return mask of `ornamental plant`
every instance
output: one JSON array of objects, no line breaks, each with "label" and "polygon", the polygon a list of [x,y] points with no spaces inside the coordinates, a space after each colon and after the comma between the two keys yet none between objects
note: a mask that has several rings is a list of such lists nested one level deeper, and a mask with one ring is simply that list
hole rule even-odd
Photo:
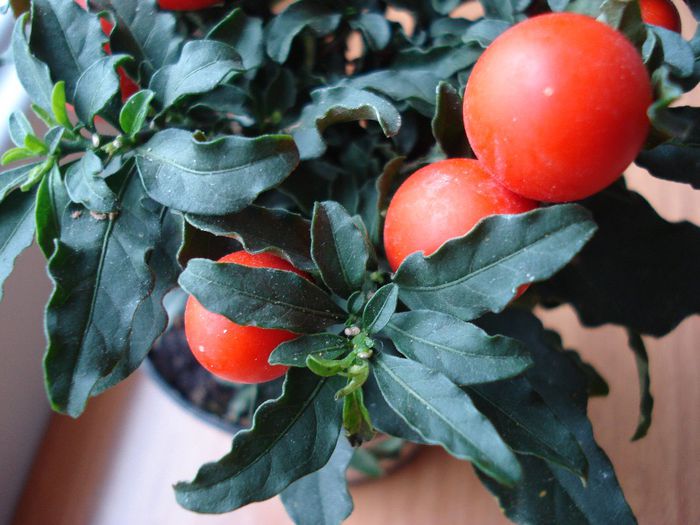
[{"label": "ornamental plant", "polygon": [[[571,304],[585,326],[616,324],[625,327],[639,368],[641,399],[637,440],[650,428],[653,404],[643,335],[662,336],[700,309],[700,230],[694,224],[667,222],[618,176],[632,159],[656,177],[699,187],[698,108],[670,105],[699,82],[700,35],[687,42],[675,30],[645,23],[636,0],[481,0],[484,16],[474,21],[449,16],[458,0],[224,0],[220,1],[134,0],[12,0],[16,23],[10,47],[14,65],[42,127],[34,129],[25,115],[15,111],[8,124],[14,147],[3,154],[0,178],[0,285],[9,274],[16,256],[36,239],[55,287],[44,316],[48,343],[44,361],[47,395],[54,410],[77,418],[95,396],[135,372],[168,323],[163,297],[178,285],[191,296],[204,327],[236,325],[248,338],[218,346],[216,355],[207,354],[213,335],[187,328],[193,350],[238,373],[247,366],[245,379],[255,383],[286,371],[282,393],[258,407],[250,428],[234,435],[231,452],[174,487],[178,503],[196,512],[223,513],[279,494],[296,523],[341,523],[353,509],[344,474],[355,448],[379,432],[415,443],[443,446],[453,456],[471,462],[508,517],[519,523],[635,523],[609,460],[595,442],[586,411],[588,397],[607,394],[606,381],[537,319],[532,308]],[[594,46],[565,29],[548,33],[546,51],[529,47],[537,36],[512,37],[569,19],[616,45]],[[388,8],[406,10],[410,31],[385,16]],[[454,191],[430,192],[431,177],[451,181]],[[538,87],[524,98],[513,79]],[[492,68],[476,64],[485,49],[490,57]],[[558,64],[551,79],[545,75],[549,59]],[[516,61],[507,53],[531,49]],[[700,5],[690,0],[691,11],[700,18]]]}]

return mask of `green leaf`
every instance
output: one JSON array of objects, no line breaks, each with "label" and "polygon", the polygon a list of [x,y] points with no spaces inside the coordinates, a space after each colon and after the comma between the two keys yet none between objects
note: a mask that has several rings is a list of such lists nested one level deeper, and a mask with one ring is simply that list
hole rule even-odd
[{"label": "green leaf", "polygon": [[32,126],[22,111],[14,111],[10,116],[8,124],[8,131],[11,139],[16,146],[21,147],[24,145],[26,136],[33,133]]},{"label": "green leaf", "polygon": [[295,481],[320,469],[327,464],[336,446],[340,430],[341,416],[341,405],[333,399],[333,392],[343,383],[340,378],[319,378],[306,370],[293,368],[288,371],[282,395],[277,399],[265,402],[256,412],[251,429],[238,432],[234,438],[231,452],[216,462],[204,465],[192,482],[175,484],[177,503],[190,510],[207,513],[220,513],[232,511],[251,502],[265,500],[281,492]]},{"label": "green leaf", "polygon": [[53,115],[57,123],[66,128],[70,129],[74,128],[69,119],[66,107],[65,81],[60,81],[55,84],[52,92],[51,103],[51,107]]},{"label": "green leaf", "polygon": [[591,210],[600,230],[587,247],[563,270],[548,281],[538,284],[536,290],[546,303],[568,302],[574,306],[582,323],[588,326],[598,326],[608,323],[623,325],[641,334],[661,336],[670,332],[685,318],[700,311],[700,281],[695,277],[700,256],[700,228],[689,222],[670,223],[659,216],[644,198],[618,184],[583,202]]},{"label": "green leaf", "polygon": [[26,13],[19,17],[15,23],[12,38],[12,53],[17,74],[20,81],[32,102],[45,109],[51,108],[51,102],[53,86],[48,66],[35,57],[29,47],[25,31],[25,27],[30,14]]},{"label": "green leaf", "polygon": [[506,485],[512,485],[518,481],[522,472],[514,455],[505,444],[492,425],[474,406],[469,397],[443,375],[414,361],[394,357],[378,352],[373,360],[373,371],[381,392],[389,405],[429,443],[442,445],[452,456],[473,462],[478,468]]},{"label": "green leaf", "polygon": [[347,437],[352,444],[356,446],[369,441],[374,438],[375,433],[370,416],[364,403],[362,387],[354,390],[343,398],[343,425]]},{"label": "green leaf", "polygon": [[90,0],[90,4],[100,11],[105,10],[109,11],[116,24],[110,35],[110,44],[113,54],[124,53],[134,58],[140,75],[141,85],[146,85],[154,72],[167,64],[174,62],[179,54],[183,40],[177,30],[177,21],[173,13],[158,9],[157,5],[155,0]]},{"label": "green leaf", "polygon": [[186,43],[179,59],[176,63],[162,67],[154,74],[149,87],[155,94],[156,98],[166,109],[187,96],[206,93],[213,90],[235,73],[243,69],[240,57],[234,48],[224,43],[210,40],[194,40]]},{"label": "green leaf", "polygon": [[309,28],[319,37],[333,32],[338,26],[341,20],[341,14],[320,0],[302,0],[293,3],[271,21],[266,29],[266,52],[275,62],[282,63],[287,60],[294,38],[305,29]]},{"label": "green leaf", "polygon": [[55,240],[60,239],[61,225],[62,219],[69,214],[64,214],[65,209],[69,206],[70,201],[58,167],[54,164],[53,168],[41,182],[37,191],[35,220],[36,224],[36,234],[37,242],[47,260],[52,256],[55,248]]},{"label": "green leaf", "polygon": [[394,279],[400,290],[400,299],[412,309],[428,309],[448,313],[464,320],[471,320],[488,311],[500,311],[510,302],[520,285],[549,278],[567,264],[594,234],[596,227],[585,209],[574,203],[541,208],[520,215],[504,215],[488,217],[480,222],[465,236],[448,241],[433,255],[425,258],[420,252],[409,255],[399,268]]},{"label": "green leaf", "polygon": [[102,58],[87,67],[77,81],[75,89],[75,109],[79,120],[92,128],[95,115],[103,111],[120,90],[120,81],[115,69],[130,58],[125,55],[111,55]]},{"label": "green leaf", "polygon": [[595,442],[591,425],[586,415],[586,379],[569,353],[561,351],[561,341],[552,333],[543,330],[540,321],[529,312],[510,309],[503,313],[483,319],[487,331],[497,331],[521,340],[532,353],[536,365],[525,373],[529,382],[562,423],[573,433],[585,453],[589,467],[585,485],[578,476],[566,469],[538,459],[519,456],[523,468],[524,478],[514,489],[507,489],[481,476],[482,480],[499,499],[508,517],[520,523],[608,523],[613,515],[616,524],[632,524],[636,522],[631,510],[624,497],[609,459]]},{"label": "green leaf", "polygon": [[473,324],[462,321],[449,315],[437,312],[417,310],[416,311],[394,314],[382,332],[392,339],[397,348],[403,355],[443,374],[458,385],[466,385],[489,382],[512,377],[522,372],[532,365],[532,361],[523,345],[514,339],[501,336],[490,336]]},{"label": "green leaf", "polygon": [[441,149],[448,157],[469,157],[473,155],[467,141],[462,112],[462,100],[457,91],[449,84],[442,81],[438,86],[437,90],[436,111],[431,123],[433,135]]},{"label": "green leaf", "polygon": [[[69,102],[73,101],[76,86],[81,75],[96,62],[105,56],[101,46],[105,39],[97,17],[85,11],[74,2],[63,0],[34,0],[32,14],[30,44],[37,57],[47,64],[54,78],[65,81],[65,91]],[[50,99],[47,107],[41,103],[36,102],[45,109],[51,108]]]},{"label": "green leaf", "polygon": [[317,271],[316,266],[313,262],[310,255],[311,238],[310,233],[310,222],[299,215],[280,209],[272,209],[251,205],[237,213],[221,216],[213,216],[188,214],[185,219],[195,227],[218,236],[230,237],[240,242],[244,249],[250,253],[270,252],[289,260],[296,268],[309,272]]},{"label": "green leaf", "polygon": [[4,152],[0,160],[0,165],[5,165],[13,163],[18,161],[36,157],[38,153],[26,148],[22,147],[20,148],[12,148]]},{"label": "green leaf", "polygon": [[346,210],[339,203],[332,201],[324,201],[314,206],[311,228],[311,254],[320,272],[324,282],[329,288],[340,296],[347,297],[353,292],[362,287],[369,258],[369,254],[365,237]]},{"label": "green leaf", "polygon": [[148,236],[144,235],[145,223],[159,220],[159,214],[143,206],[144,193],[135,173],[125,177],[118,194],[122,206],[119,215],[111,218],[91,215],[78,205],[59,210],[60,238],[56,241],[56,248],[49,262],[49,273],[55,287],[48,304],[46,314],[46,326],[49,342],[44,361],[47,389],[53,408],[75,417],[82,412],[97,383],[109,374],[127,351],[135,313],[140,303],[153,291],[153,278],[147,265],[147,259],[152,247]]},{"label": "green leaf", "polygon": [[123,132],[133,138],[144,126],[148,113],[151,102],[154,96],[153,92],[149,90],[140,90],[129,98],[124,104],[119,115],[119,123]]},{"label": "green leaf", "polygon": [[26,181],[19,187],[23,191],[27,191],[32,188],[36,184],[40,182],[44,175],[50,171],[56,164],[55,160],[50,157],[32,168],[29,172]]},{"label": "green leaf", "polygon": [[4,171],[0,173],[0,203],[4,200],[7,195],[15,189],[21,186],[26,179],[31,170],[41,163],[30,163],[11,169]]},{"label": "green leaf", "polygon": [[195,259],[190,261],[186,269],[180,277],[179,284],[188,293],[194,295],[207,310],[223,315],[239,324],[284,329],[300,333],[313,333],[321,331],[328,326],[345,321],[346,316],[324,291],[304,278],[292,272],[265,268],[254,268],[236,264],[218,263],[202,259]]},{"label": "green leaf", "polygon": [[296,525],[340,525],[351,513],[353,509],[353,502],[347,487],[346,471],[353,456],[353,448],[342,435],[338,441],[336,447],[327,464],[317,471],[307,475],[292,483],[280,494],[282,502],[289,515],[294,521]]},{"label": "green leaf", "polygon": [[315,90],[311,94],[312,101],[302,110],[300,126],[294,130],[293,134],[303,160],[322,156],[326,149],[326,145],[321,135],[326,128],[333,124],[363,120],[373,120],[378,122],[387,138],[397,134],[401,125],[401,116],[394,106],[385,99],[368,91],[347,87],[333,87]]},{"label": "green leaf", "polygon": [[36,155],[43,155],[47,153],[48,149],[45,143],[35,135],[30,133],[25,136],[25,148],[30,151]]},{"label": "green leaf", "polygon": [[348,339],[340,336],[328,333],[321,333],[319,334],[305,335],[289,341],[284,342],[275,348],[268,360],[270,364],[279,364],[290,366],[302,367],[306,366],[306,360],[307,356],[312,355],[326,359],[335,359],[350,349],[350,347]]},{"label": "green leaf", "polygon": [[362,327],[370,334],[375,334],[381,331],[388,323],[396,310],[398,298],[398,288],[395,284],[390,283],[378,289],[365,306],[362,317]]},{"label": "green leaf", "polygon": [[15,260],[23,250],[31,244],[35,232],[34,217],[35,196],[34,192],[27,192],[13,191],[0,202],[0,300],[2,300],[4,282],[13,270]]},{"label": "green leaf", "polygon": [[386,17],[378,13],[368,12],[364,12],[359,14],[355,17],[349,20],[350,27],[361,32],[370,49],[375,50],[381,50],[387,47],[391,38],[391,30],[390,25]]},{"label": "green leaf", "polygon": [[489,418],[509,446],[518,453],[537,456],[570,470],[582,478],[586,478],[587,460],[574,435],[563,425],[533,388],[527,379],[523,377],[495,383],[465,387],[477,408]]},{"label": "green leaf", "polygon": [[223,215],[239,211],[249,204],[262,192],[276,185],[289,175],[298,164],[298,153],[291,137],[283,135],[265,135],[253,139],[235,136],[223,137],[206,142],[197,142],[189,132],[178,129],[168,129],[158,133],[137,150],[137,164],[142,181],[151,198],[169,207],[189,213]]},{"label": "green leaf", "polygon": [[243,10],[237,7],[211,29],[205,39],[220,41],[233,47],[241,57],[244,69],[248,70],[259,67],[264,61],[264,49],[262,20],[257,18],[247,16]]},{"label": "green leaf", "polygon": [[651,425],[654,399],[651,393],[651,385],[648,356],[644,342],[640,335],[632,331],[628,331],[629,346],[633,350],[639,378],[640,402],[640,412],[638,424],[631,441],[635,441],[645,437]]},{"label": "green leaf", "polygon": [[117,197],[107,184],[104,177],[102,161],[94,152],[89,151],[76,162],[70,165],[66,173],[65,180],[66,189],[73,202],[83,204],[88,210],[103,213],[115,212],[117,205]]},{"label": "green leaf", "polygon": [[177,285],[177,278],[181,270],[177,260],[177,254],[182,241],[182,215],[171,213],[145,197],[141,204],[146,207],[151,207],[154,214],[158,215],[158,220],[151,220],[144,224],[144,231],[140,232],[149,236],[153,248],[148,261],[148,265],[155,279],[154,286],[149,296],[140,303],[135,311],[130,333],[128,349],[108,376],[101,379],[96,386],[92,395],[96,395],[117,384],[127,377],[139,367],[148,354],[157,338],[164,332],[168,323],[168,316],[163,304],[164,296]]}]

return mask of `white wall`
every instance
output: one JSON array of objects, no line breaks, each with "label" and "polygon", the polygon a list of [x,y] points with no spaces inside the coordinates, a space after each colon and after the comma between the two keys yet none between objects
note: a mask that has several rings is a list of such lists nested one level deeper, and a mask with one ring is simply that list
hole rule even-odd
[{"label": "white wall", "polygon": [[[34,453],[42,437],[49,414],[49,408],[44,391],[41,360],[45,344],[43,325],[43,306],[50,292],[50,284],[45,272],[43,257],[34,245],[18,259],[13,275],[5,282],[3,299],[0,305],[0,524],[9,523],[18,497],[32,463]],[[0,67],[0,151],[4,151],[10,146],[6,126],[10,113],[15,109],[26,106],[26,98],[11,66]],[[5,49],[13,24],[12,16],[0,16],[0,49]]]},{"label": "white wall", "polygon": [[18,259],[14,274],[6,281],[4,298],[0,306],[0,523],[9,523],[18,497],[32,463],[34,453],[41,439],[49,414],[49,408],[43,386],[43,377],[41,361],[45,343],[43,324],[43,307],[50,290],[50,285],[44,269],[43,256],[34,245]]}]

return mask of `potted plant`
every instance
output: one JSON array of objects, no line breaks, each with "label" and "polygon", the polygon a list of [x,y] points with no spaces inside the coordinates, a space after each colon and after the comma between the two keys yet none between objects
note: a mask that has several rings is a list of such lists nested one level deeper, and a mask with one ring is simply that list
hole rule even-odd
[{"label": "potted plant", "polygon": [[[17,18],[11,45],[16,71],[44,128],[34,130],[22,112],[13,113],[8,126],[15,146],[1,157],[10,167],[0,175],[0,285],[18,254],[36,239],[55,287],[46,309],[47,348],[44,360],[47,394],[53,409],[77,418],[92,397],[116,385],[140,366],[169,322],[162,300],[176,286],[189,295],[183,326],[193,356],[223,380],[256,384],[284,376],[281,393],[260,396],[250,427],[235,434],[231,452],[174,487],[178,503],[196,512],[223,513],[279,494],[296,523],[341,523],[352,510],[345,472],[356,447],[382,433],[413,443],[443,446],[453,456],[471,462],[512,521],[526,523],[635,523],[610,462],[595,442],[586,411],[588,397],[608,393],[604,379],[535,317],[533,307],[572,304],[585,326],[624,325],[639,366],[643,402],[635,440],[644,436],[651,422],[652,399],[642,335],[662,336],[697,311],[700,230],[692,224],[667,222],[619,176],[632,160],[660,178],[698,186],[697,108],[670,105],[698,83],[700,45],[682,38],[673,4],[614,0],[481,0],[484,16],[474,20],[448,16],[461,3],[455,0],[300,0],[293,2],[238,0],[34,0],[10,2]],[[387,8],[405,10],[409,29],[386,18]]]}]

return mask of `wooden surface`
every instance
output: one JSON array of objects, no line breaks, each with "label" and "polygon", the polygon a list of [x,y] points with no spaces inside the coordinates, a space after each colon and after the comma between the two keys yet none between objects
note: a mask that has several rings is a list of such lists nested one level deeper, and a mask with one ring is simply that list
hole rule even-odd
[{"label": "wooden surface", "polygon": [[[199,465],[227,453],[231,437],[200,422],[171,401],[146,375],[139,372],[119,387],[92,401],[86,413],[77,421],[54,415],[16,513],[14,525],[210,525],[289,524],[279,499],[254,504],[225,516],[200,516],[177,507],[170,484],[193,477]],[[648,436],[640,442],[630,443],[637,419],[638,383],[632,353],[627,349],[625,334],[615,326],[591,330],[582,329],[570,309],[564,308],[542,314],[547,325],[562,331],[566,345],[579,350],[610,381],[611,396],[591,401],[590,412],[598,441],[610,455],[628,499],[642,525],[700,525],[700,377],[700,320],[697,316],[683,322],[675,332],[661,339],[647,339],[655,403],[654,420]],[[494,525],[506,523],[493,499],[480,484],[469,465],[451,458],[437,448],[423,450],[414,461],[388,477],[353,488],[355,511],[347,523],[358,525]],[[631,186],[644,194],[667,220],[688,219],[700,224],[700,195],[686,186],[660,181],[634,170],[628,178]]]}]

